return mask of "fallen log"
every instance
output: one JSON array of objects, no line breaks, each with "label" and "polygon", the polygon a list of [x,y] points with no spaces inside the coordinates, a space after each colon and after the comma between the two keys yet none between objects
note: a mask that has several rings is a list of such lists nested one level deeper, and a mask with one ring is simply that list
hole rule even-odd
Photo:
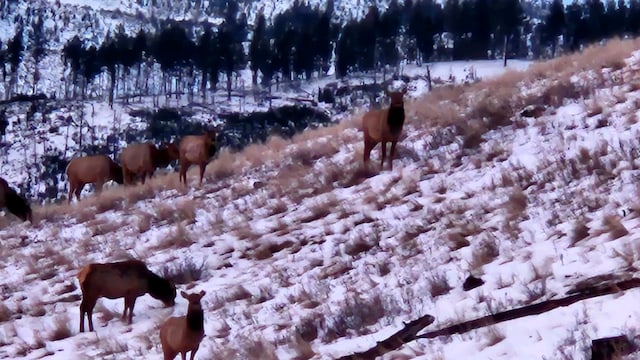
[{"label": "fallen log", "polygon": [[494,314],[457,324],[441,329],[419,335],[415,339],[427,339],[436,337],[463,333],[472,330],[502,322],[527,316],[536,315],[561,307],[565,307],[582,300],[612,294],[633,288],[640,287],[640,279],[632,278],[631,279],[584,289],[573,295],[561,299],[549,300],[535,304]]},{"label": "fallen log", "polygon": [[613,294],[633,288],[640,287],[640,278],[630,278],[620,281],[607,284],[602,284],[570,291],[567,294],[574,294],[564,298],[544,301],[540,303],[530,305],[490,315],[480,318],[460,323],[441,329],[417,335],[423,328],[434,322],[435,318],[429,314],[405,324],[403,328],[389,337],[368,350],[339,358],[339,360],[355,360],[374,359],[398,348],[409,342],[419,339],[427,339],[464,333],[476,329],[527,316],[536,315],[550,311],[560,307],[565,307],[580,301],[591,298]]},{"label": "fallen log", "polygon": [[436,320],[432,315],[425,315],[420,318],[405,324],[403,328],[381,342],[377,342],[377,345],[365,351],[341,357],[339,360],[366,360],[381,356],[402,346],[403,345],[416,339],[416,334]]}]

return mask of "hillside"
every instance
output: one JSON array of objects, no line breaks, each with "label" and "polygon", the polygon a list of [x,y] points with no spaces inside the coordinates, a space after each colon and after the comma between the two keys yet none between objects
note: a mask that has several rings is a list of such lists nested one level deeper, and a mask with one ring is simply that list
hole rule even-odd
[{"label": "hillside", "polygon": [[[144,186],[129,189],[115,188],[71,206],[53,205],[37,209],[38,224],[5,223],[0,233],[0,297],[0,357],[18,359],[162,358],[158,337],[158,325],[170,314],[184,314],[187,304],[179,297],[175,307],[167,308],[147,295],[138,299],[131,327],[120,320],[123,300],[100,299],[94,315],[97,333],[78,334],[79,291],[75,277],[81,265],[133,257],[145,259],[152,270],[172,277],[181,289],[204,290],[205,336],[197,359],[332,359],[371,347],[409,321],[429,313],[436,318],[427,331],[533,303],[564,297],[568,291],[590,278],[603,275],[612,280],[636,275],[639,252],[634,231],[640,225],[636,209],[639,141],[638,105],[640,90],[638,41],[626,40],[589,48],[582,53],[531,65],[526,72],[509,71],[499,77],[469,85],[447,86],[405,102],[408,118],[393,171],[363,170],[359,113],[335,126],[307,131],[287,141],[274,136],[266,144],[250,146],[238,153],[223,151],[209,167],[203,187],[178,187],[176,174],[160,176]],[[636,342],[639,292],[630,290],[592,299],[535,316],[518,319],[453,336],[412,342],[383,358],[456,359],[587,359],[591,339],[624,334]],[[527,105],[549,106],[538,118],[519,115]],[[466,292],[461,286],[470,273],[484,281],[484,285]]]}]

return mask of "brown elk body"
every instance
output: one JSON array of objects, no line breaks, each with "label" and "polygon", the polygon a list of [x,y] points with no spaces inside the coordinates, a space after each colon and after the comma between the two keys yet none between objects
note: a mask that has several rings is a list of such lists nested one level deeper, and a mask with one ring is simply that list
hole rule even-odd
[{"label": "brown elk body", "polygon": [[8,211],[24,221],[28,221],[33,222],[32,215],[32,210],[28,202],[13,189],[11,188],[6,180],[0,177],[0,208],[6,207]]},{"label": "brown elk body", "polygon": [[392,92],[386,92],[392,101],[387,109],[378,109],[367,112],[363,117],[363,122],[362,127],[364,135],[364,148],[363,161],[366,165],[370,158],[370,154],[373,148],[380,142],[382,147],[381,156],[381,169],[383,166],[386,154],[386,146],[387,142],[391,142],[391,147],[389,157],[389,168],[392,169],[396,146],[401,134],[405,118],[404,103],[403,97],[407,90],[405,87],[402,91]]},{"label": "brown elk body", "polygon": [[186,177],[186,173],[189,167],[193,164],[199,165],[200,171],[200,180],[199,184],[201,185],[206,166],[209,160],[214,154],[216,150],[215,141],[215,131],[207,131],[202,135],[189,135],[182,138],[179,148],[179,160],[180,164],[179,169],[180,182],[187,183]]},{"label": "brown elk body", "polygon": [[167,166],[173,161],[179,159],[179,154],[178,145],[171,143],[158,148],[152,143],[138,143],[129,145],[120,153],[120,161],[122,165],[122,173],[125,186],[126,185],[133,183],[135,177],[140,175],[142,184],[144,184],[146,177],[151,178],[156,168],[163,168]]},{"label": "brown elk body", "polygon": [[87,313],[89,330],[93,331],[92,313],[97,301],[101,297],[112,299],[124,298],[124,310],[121,319],[125,319],[128,310],[128,323],[132,324],[133,311],[137,297],[142,296],[147,293],[156,299],[160,300],[167,306],[175,305],[176,289],[171,282],[151,272],[141,260],[127,260],[126,261],[107,263],[93,263],[83,267],[77,275],[82,293],[82,300],[80,306],[80,332],[84,332],[84,317]]},{"label": "brown elk body", "polygon": [[181,295],[189,302],[188,308],[186,316],[176,317],[171,317],[162,324],[160,330],[160,338],[164,356],[164,360],[173,360],[178,353],[181,353],[182,360],[186,360],[186,354],[190,351],[190,359],[193,360],[201,342],[204,337],[204,316],[202,307],[200,301],[205,294],[204,289],[198,293],[191,294],[181,291]]},{"label": "brown elk body", "polygon": [[66,168],[66,172],[69,183],[69,187],[68,202],[70,203],[72,199],[74,192],[78,201],[84,185],[94,183],[97,194],[102,190],[103,184],[111,180],[123,185],[122,170],[121,166],[114,162],[111,158],[106,155],[93,155],[76,158],[70,161]]}]

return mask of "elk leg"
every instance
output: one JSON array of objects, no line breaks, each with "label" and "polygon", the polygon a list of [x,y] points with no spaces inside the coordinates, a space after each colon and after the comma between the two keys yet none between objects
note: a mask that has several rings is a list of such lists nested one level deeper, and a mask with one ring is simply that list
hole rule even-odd
[{"label": "elk leg", "polygon": [[80,195],[85,184],[83,183],[79,184],[75,187],[75,194],[78,201],[80,201]]},{"label": "elk leg", "polygon": [[190,360],[194,360],[195,354],[199,347],[199,345],[197,345],[192,349],[191,353]]},{"label": "elk leg", "polygon": [[202,185],[203,176],[205,171],[206,165],[207,164],[203,162],[201,163],[200,164],[200,183],[198,184]]},{"label": "elk leg", "polygon": [[392,141],[391,144],[391,146],[389,158],[390,167],[389,165],[390,170],[394,169],[392,164],[395,152],[396,146],[397,141]]},{"label": "elk leg", "polygon": [[135,304],[136,298],[134,297],[129,299],[129,314],[128,323],[131,324],[132,324],[133,312]]},{"label": "elk leg", "polygon": [[382,146],[381,153],[381,171],[383,168],[383,166],[386,155],[386,141],[382,141],[381,146]]},{"label": "elk leg", "polygon": [[84,330],[84,314],[87,314],[88,323],[89,327],[89,331],[94,331],[92,316],[93,310],[96,304],[96,300],[83,297],[80,307],[81,311],[81,316],[80,331],[83,332]]},{"label": "elk leg", "polygon": [[181,351],[181,358],[182,360],[186,360],[186,355],[187,351],[183,351],[182,353]]},{"label": "elk leg", "polygon": [[80,319],[79,330],[80,332],[84,332],[84,320],[85,314],[88,312],[86,311],[87,305],[86,298],[83,297],[83,298],[80,305]]},{"label": "elk leg", "polygon": [[373,148],[376,145],[367,137],[365,137],[364,144],[363,161],[365,164],[368,163],[368,162],[370,158],[370,153]]},{"label": "elk leg", "polygon": [[68,202],[70,204],[72,200],[72,197],[74,193],[75,189],[77,185],[74,183],[70,183],[69,187]]},{"label": "elk leg", "polygon": [[129,185],[130,183],[129,177],[129,173],[124,166],[122,167],[123,181],[125,186]]},{"label": "elk leg", "polygon": [[179,173],[179,183],[182,183],[184,178],[184,182],[186,186],[187,181],[186,180],[186,172],[189,165],[186,161],[187,160],[180,160]]}]

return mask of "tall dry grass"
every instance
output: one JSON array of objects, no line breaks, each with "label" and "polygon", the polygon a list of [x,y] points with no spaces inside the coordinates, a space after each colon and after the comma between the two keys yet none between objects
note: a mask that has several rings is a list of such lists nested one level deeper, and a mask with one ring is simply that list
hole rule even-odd
[{"label": "tall dry grass", "polygon": [[[637,72],[624,70],[625,60],[632,52],[640,47],[640,39],[614,39],[605,43],[590,46],[580,52],[533,64],[525,71],[508,70],[499,77],[469,84],[438,86],[424,96],[407,100],[405,105],[409,124],[418,130],[428,130],[431,134],[445,128],[454,129],[455,134],[462,137],[464,147],[472,150],[481,144],[485,133],[500,127],[510,125],[521,109],[532,104],[558,105],[566,99],[586,97],[598,88],[622,82],[637,84],[640,77]],[[359,133],[360,119],[365,109],[358,109],[336,125],[309,130],[288,139],[273,136],[263,143],[250,145],[240,152],[233,152],[223,149],[207,167],[205,179],[209,182],[218,182],[240,176],[252,170],[266,165],[280,167],[279,180],[288,181],[292,187],[309,185],[305,182],[291,181],[320,159],[334,155],[346,144],[357,144],[362,137]],[[94,213],[111,210],[126,209],[135,202],[155,197],[159,191],[176,191],[183,194],[193,188],[195,174],[198,169],[194,168],[188,173],[189,187],[180,186],[176,173],[156,175],[145,184],[128,187],[118,186],[106,189],[98,196],[88,196],[78,203],[70,205],[62,203],[35,207],[36,220],[56,221],[65,217],[75,218],[79,221],[91,220]],[[591,71],[588,81],[574,81],[573,74]],[[354,149],[354,164],[359,158],[359,146]],[[328,177],[326,187],[334,187]],[[600,70],[606,68],[612,71],[603,74]],[[537,87],[540,91],[527,91]]]}]

